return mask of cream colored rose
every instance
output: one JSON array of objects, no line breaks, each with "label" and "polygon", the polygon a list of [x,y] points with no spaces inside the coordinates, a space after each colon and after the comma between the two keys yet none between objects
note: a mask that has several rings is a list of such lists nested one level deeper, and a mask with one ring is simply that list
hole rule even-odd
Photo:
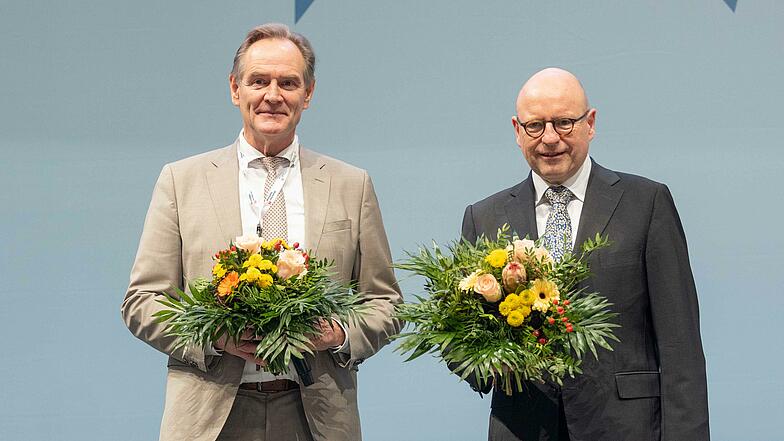
[{"label": "cream colored rose", "polygon": [[526,262],[528,258],[528,253],[533,252],[536,248],[534,241],[527,239],[513,241],[514,256],[514,260],[517,262],[522,263]]},{"label": "cream colored rose", "polygon": [[537,247],[534,251],[535,258],[543,263],[547,263],[554,264],[554,260],[547,249],[543,247]]},{"label": "cream colored rose", "polygon": [[477,277],[474,287],[474,291],[478,294],[482,295],[487,301],[493,303],[498,302],[501,298],[501,288],[498,282],[492,274],[482,274]]},{"label": "cream colored rose", "polygon": [[261,238],[254,234],[245,235],[236,237],[234,243],[236,247],[246,250],[251,253],[258,253],[262,242]]},{"label": "cream colored rose", "polygon": [[293,250],[284,250],[279,255],[277,263],[278,272],[277,273],[279,278],[286,280],[293,276],[303,274],[306,270],[305,264],[306,260],[301,251]]},{"label": "cream colored rose", "polygon": [[526,281],[526,272],[524,266],[517,262],[509,262],[502,271],[502,280],[507,292],[514,292],[520,284]]}]

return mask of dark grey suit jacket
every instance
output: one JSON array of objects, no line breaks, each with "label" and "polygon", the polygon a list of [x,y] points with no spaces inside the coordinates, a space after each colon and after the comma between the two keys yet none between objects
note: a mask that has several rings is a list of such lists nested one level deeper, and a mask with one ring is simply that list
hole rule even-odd
[{"label": "dark grey suit jacket", "polygon": [[[593,254],[589,261],[593,276],[582,284],[610,299],[617,314],[619,343],[613,342],[614,352],[600,350],[598,362],[590,355],[583,361],[584,374],[566,381],[563,387],[527,383],[527,390],[509,397],[499,390],[493,394],[490,439],[520,439],[525,440],[556,439],[560,398],[572,441],[638,441],[653,440],[676,441],[700,441],[709,439],[705,362],[700,335],[697,296],[689,261],[685,235],[671,195],[666,186],[638,176],[614,172],[593,163],[575,243],[577,250],[584,240],[598,233],[609,236],[612,245]],[[507,222],[520,237],[537,238],[534,186],[530,175],[523,182],[467,207],[461,233],[472,242],[480,235],[494,236],[501,225]],[[503,430],[493,430],[494,423]]]}]

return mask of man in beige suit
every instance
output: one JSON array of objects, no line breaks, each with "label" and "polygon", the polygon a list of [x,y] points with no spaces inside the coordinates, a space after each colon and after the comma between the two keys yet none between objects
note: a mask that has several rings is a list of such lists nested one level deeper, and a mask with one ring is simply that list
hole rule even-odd
[{"label": "man in beige suit", "polygon": [[[307,39],[282,25],[271,24],[252,29],[237,52],[229,81],[232,102],[240,108],[244,127],[237,140],[229,146],[166,165],[156,183],[122,309],[123,318],[132,334],[169,356],[165,405],[160,440],[307,440],[336,441],[361,439],[356,390],[358,364],[379,350],[402,326],[392,315],[395,304],[402,300],[393,274],[391,257],[374,189],[365,171],[301,147],[295,130],[303,110],[308,108],[313,94],[315,57]],[[355,281],[366,302],[374,307],[363,323],[321,322],[322,333],[311,338],[315,356],[308,357],[314,384],[304,386],[294,370],[277,377],[258,369],[265,362],[253,357],[253,335],[237,344],[222,339],[209,346],[175,350],[175,339],[166,335],[165,325],[156,323],[152,315],[163,307],[155,300],[174,287],[184,288],[189,280],[211,274],[211,256],[238,236],[260,232],[267,238],[282,235],[310,250],[312,255],[334,261],[338,280],[345,282]],[[275,201],[268,208],[260,201],[277,191]]]}]

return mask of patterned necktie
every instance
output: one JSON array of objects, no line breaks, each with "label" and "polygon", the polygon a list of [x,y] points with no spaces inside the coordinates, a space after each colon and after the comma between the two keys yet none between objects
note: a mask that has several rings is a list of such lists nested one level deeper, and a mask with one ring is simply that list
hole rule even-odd
[{"label": "patterned necktie", "polygon": [[545,232],[542,237],[544,246],[549,250],[554,260],[557,262],[561,260],[565,254],[571,252],[572,244],[572,234],[571,221],[567,209],[567,205],[573,195],[566,187],[560,186],[552,186],[546,190],[544,196],[550,201],[551,209],[547,218]]},{"label": "patterned necktie", "polygon": [[[262,226],[262,236],[268,240],[275,238],[282,238],[287,241],[287,219],[284,193],[282,187],[263,219]],[[288,166],[289,160],[282,157],[261,157],[261,162],[267,173],[264,188],[265,199],[277,177],[279,171]]]}]

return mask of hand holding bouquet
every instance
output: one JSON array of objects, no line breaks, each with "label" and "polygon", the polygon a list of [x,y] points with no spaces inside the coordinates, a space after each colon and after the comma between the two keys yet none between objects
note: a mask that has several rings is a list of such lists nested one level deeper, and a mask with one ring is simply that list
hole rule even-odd
[{"label": "hand holding bouquet", "polygon": [[567,253],[559,263],[553,260],[547,250],[531,240],[510,238],[507,224],[499,230],[496,240],[480,237],[474,245],[464,240],[454,242],[447,248],[451,255],[445,255],[435,243],[433,249],[424,248],[397,266],[425,277],[429,299],[418,298],[420,303],[399,305],[398,316],[413,326],[413,331],[399,335],[402,342],[397,350],[411,353],[408,361],[427,353],[434,353],[464,379],[472,375],[481,385],[493,378],[496,386],[511,394],[514,386],[521,391],[523,380],[551,380],[561,385],[565,375],[573,376],[581,372],[579,367],[581,359],[588,349],[597,357],[596,345],[612,351],[607,339],[617,340],[612,331],[617,325],[609,322],[616,315],[608,310],[609,304],[605,298],[575,287],[590,275],[585,259],[592,251],[609,245],[607,239],[599,236],[584,243],[579,258]]},{"label": "hand holding bouquet", "polygon": [[330,263],[325,260],[314,260],[296,243],[290,246],[282,239],[263,240],[256,236],[240,236],[228,248],[215,254],[211,279],[200,278],[190,282],[188,293],[176,289],[176,296],[167,295],[158,301],[167,308],[155,314],[159,322],[168,322],[168,332],[178,338],[177,343],[180,348],[192,343],[201,346],[228,339],[237,344],[247,343],[249,335],[258,338],[255,356],[266,361],[264,369],[274,374],[286,372],[292,359],[304,359],[304,354],[313,354],[312,337],[320,334],[323,322],[335,318],[345,323],[354,320],[360,320],[367,307],[361,303],[361,296],[331,279]]}]

